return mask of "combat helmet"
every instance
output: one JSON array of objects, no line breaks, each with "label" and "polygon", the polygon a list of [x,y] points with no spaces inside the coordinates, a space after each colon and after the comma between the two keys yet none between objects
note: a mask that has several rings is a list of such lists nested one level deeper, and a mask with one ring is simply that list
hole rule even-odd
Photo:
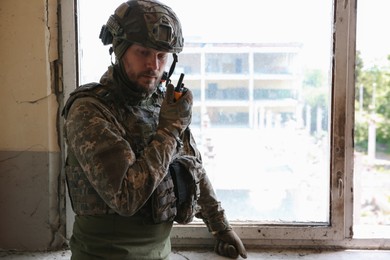
[{"label": "combat helmet", "polygon": [[116,10],[114,14],[110,16],[106,24],[102,27],[99,38],[101,39],[104,45],[112,44],[113,50],[117,58],[121,58],[125,51],[131,44],[136,43],[146,47],[175,54],[181,52],[183,48],[184,41],[180,22],[178,18],[171,8],[156,0],[131,0],[121,4]]}]

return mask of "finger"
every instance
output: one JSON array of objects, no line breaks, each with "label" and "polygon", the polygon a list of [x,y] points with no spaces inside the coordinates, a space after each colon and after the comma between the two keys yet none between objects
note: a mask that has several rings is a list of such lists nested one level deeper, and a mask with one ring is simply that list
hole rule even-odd
[{"label": "finger", "polygon": [[234,246],[224,242],[225,241],[221,241],[220,246],[220,252],[222,256],[233,258],[237,258],[238,256],[237,250],[236,250]]},{"label": "finger", "polygon": [[240,256],[246,259],[247,257],[247,253],[244,246],[241,241],[237,243],[235,249],[236,249],[238,254],[240,254]]},{"label": "finger", "polygon": [[180,101],[183,102],[187,102],[189,106],[190,105],[194,104],[193,103],[193,94],[191,90],[187,89],[186,88],[184,92],[183,90],[183,93],[180,99],[179,98],[179,103]]},{"label": "finger", "polygon": [[228,250],[228,256],[231,258],[238,258],[238,254],[239,256],[237,249],[232,245],[228,245],[227,252]]},{"label": "finger", "polygon": [[223,256],[227,256],[226,253],[225,247],[226,245],[223,241],[218,239],[217,242],[217,243],[215,247],[215,252],[220,255]]},{"label": "finger", "polygon": [[220,254],[219,251],[220,240],[217,239],[214,247],[214,251],[218,254]]},{"label": "finger", "polygon": [[224,243],[223,250],[223,255],[229,257],[229,247],[230,245],[226,243]]},{"label": "finger", "polygon": [[247,258],[247,253],[244,246],[242,242],[237,235],[237,234],[234,233],[234,244],[235,248],[238,252],[243,258]]},{"label": "finger", "polygon": [[240,249],[239,247],[238,252],[242,258],[246,259],[247,257],[247,253],[244,247],[241,248]]},{"label": "finger", "polygon": [[224,242],[220,240],[218,246],[218,254],[224,256],[223,252],[224,253],[223,247],[224,249]]},{"label": "finger", "polygon": [[168,104],[170,104],[174,103],[174,86],[172,84],[168,84],[166,88],[166,94],[165,98]]},{"label": "finger", "polygon": [[239,253],[240,256],[245,259],[247,258],[247,254],[245,250],[244,251],[244,252]]}]

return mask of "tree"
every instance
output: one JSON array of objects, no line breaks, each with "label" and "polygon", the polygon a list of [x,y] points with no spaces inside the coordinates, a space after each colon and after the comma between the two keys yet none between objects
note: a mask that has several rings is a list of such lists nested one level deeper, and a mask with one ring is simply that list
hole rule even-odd
[{"label": "tree", "polygon": [[[304,74],[303,85],[303,95],[305,104],[309,106],[311,110],[311,117],[312,119],[310,128],[312,132],[316,129],[317,109],[321,109],[323,111],[322,124],[322,129],[327,129],[328,121],[329,99],[329,87],[326,78],[321,70],[317,69],[313,69],[311,70],[306,70]],[[307,109],[307,107],[304,108]]]},{"label": "tree", "polygon": [[[377,85],[382,86],[376,90],[376,96],[377,104],[375,108],[375,112],[380,115],[380,119],[378,123],[377,139],[379,143],[385,145],[388,151],[390,148],[390,72],[389,68],[382,70],[382,73],[378,76]],[[390,65],[390,54],[387,58]]]},{"label": "tree", "polygon": [[[356,112],[355,121],[355,147],[364,151],[367,149],[368,135],[368,127],[370,120],[374,120],[377,128],[377,137],[376,141],[381,145],[387,148],[390,148],[390,69],[389,71],[390,66],[378,67],[377,65],[369,68],[364,68],[364,64],[359,52],[356,53],[356,61],[355,74],[356,78],[355,85],[355,108]],[[390,65],[390,56],[389,54],[388,59]]]}]

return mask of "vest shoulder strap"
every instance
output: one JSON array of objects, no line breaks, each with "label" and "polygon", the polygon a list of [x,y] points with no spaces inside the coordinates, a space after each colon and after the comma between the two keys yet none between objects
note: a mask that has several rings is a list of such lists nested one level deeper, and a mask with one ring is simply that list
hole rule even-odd
[{"label": "vest shoulder strap", "polygon": [[66,103],[65,104],[61,114],[65,118],[67,118],[68,113],[70,109],[70,108],[76,99],[82,97],[92,97],[105,101],[105,97],[108,96],[109,92],[107,89],[103,88],[101,84],[96,82],[92,82],[92,83],[85,84],[80,86],[71,93]]}]

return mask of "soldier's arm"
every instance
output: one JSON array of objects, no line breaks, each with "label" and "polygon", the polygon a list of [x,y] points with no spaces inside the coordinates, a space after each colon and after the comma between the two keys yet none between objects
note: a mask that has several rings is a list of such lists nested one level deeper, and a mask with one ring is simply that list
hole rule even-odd
[{"label": "soldier's arm", "polygon": [[200,180],[199,186],[200,190],[200,195],[198,200],[198,204],[200,207],[200,209],[196,216],[196,217],[200,218],[204,221],[208,228],[211,233],[213,233],[226,230],[226,229],[230,229],[230,226],[226,216],[224,210],[221,206],[221,204],[218,200],[211,183],[208,178],[206,174]]},{"label": "soldier's arm", "polygon": [[214,249],[217,254],[236,259],[239,255],[244,258],[247,258],[246,249],[238,235],[233,230],[228,221],[223,209],[218,201],[211,184],[205,173],[203,177],[200,181],[200,196],[198,202],[201,210],[197,213],[197,217],[203,219],[209,230],[217,240]]}]

